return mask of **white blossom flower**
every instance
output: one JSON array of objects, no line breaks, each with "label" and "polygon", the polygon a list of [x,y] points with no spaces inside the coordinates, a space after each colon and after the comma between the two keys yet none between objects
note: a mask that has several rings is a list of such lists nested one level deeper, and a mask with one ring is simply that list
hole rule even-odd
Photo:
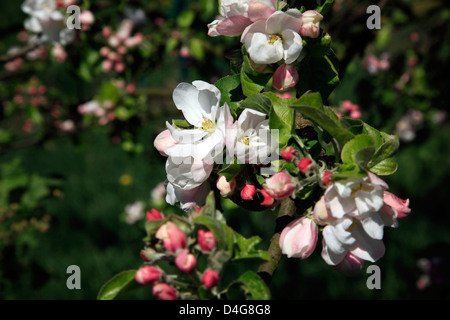
[{"label": "white blossom flower", "polygon": [[182,158],[187,157],[193,157],[196,162],[212,159],[222,154],[225,144],[225,124],[226,118],[232,117],[227,103],[219,107],[221,95],[219,90],[214,86],[203,81],[194,81],[192,84],[182,83],[178,85],[173,94],[173,99],[176,106],[183,114],[185,118],[194,128],[192,129],[179,129],[175,128],[167,122],[166,124],[176,142],[177,143],[168,148],[163,151],[169,156]]},{"label": "white blossom flower", "polygon": [[385,247],[383,241],[380,239],[375,239],[368,235],[359,220],[349,217],[344,217],[346,218],[336,220],[336,221],[326,226],[323,230],[323,247],[321,255],[325,262],[330,265],[337,265],[344,259],[348,252],[361,259],[372,262],[376,261],[384,255],[385,251]]},{"label": "white blossom flower", "polygon": [[126,222],[129,224],[133,224],[135,223],[144,217],[144,212],[145,206],[143,202],[141,201],[136,201],[136,202],[129,204],[125,207],[126,218]]},{"label": "white blossom flower", "polygon": [[221,35],[230,36],[240,36],[247,26],[258,20],[266,19],[277,9],[277,0],[222,0],[220,3],[220,15],[212,22],[208,26],[209,30],[207,35],[212,36],[217,36]]},{"label": "white blossom flower", "polygon": [[65,21],[65,17],[61,11],[59,11],[55,0],[26,0],[22,5],[22,11],[31,16],[25,22],[25,28],[32,32],[42,34],[38,40],[38,41],[43,43],[48,42],[59,43],[63,45],[70,43],[74,38],[76,30],[67,28]]},{"label": "white blossom flower", "polygon": [[209,161],[197,161],[190,157],[178,158],[180,157],[168,157],[166,164],[167,179],[171,184],[184,190],[189,190],[197,187],[207,180],[211,173],[213,168],[213,162],[211,158]]},{"label": "white blossom flower", "polygon": [[247,27],[242,34],[240,42],[244,43],[247,51],[254,62],[260,64],[269,64],[276,63],[282,60],[287,64],[293,64],[299,57],[303,48],[302,39],[298,32],[301,26],[302,20],[300,11],[296,9],[291,9],[285,12],[279,11],[274,12],[267,20],[259,20]]},{"label": "white blossom flower", "polygon": [[275,150],[278,145],[271,135],[271,132],[266,114],[247,108],[241,114],[236,122],[231,126],[227,126],[226,137],[226,144],[229,154],[235,154],[239,164],[240,163],[260,164],[264,163]]},{"label": "white blossom flower", "polygon": [[181,208],[186,210],[190,209],[194,206],[202,206],[205,204],[207,196],[211,190],[211,187],[209,181],[206,181],[193,189],[185,190],[176,186],[171,183],[167,181],[166,190],[166,202],[171,205],[179,204]]}]

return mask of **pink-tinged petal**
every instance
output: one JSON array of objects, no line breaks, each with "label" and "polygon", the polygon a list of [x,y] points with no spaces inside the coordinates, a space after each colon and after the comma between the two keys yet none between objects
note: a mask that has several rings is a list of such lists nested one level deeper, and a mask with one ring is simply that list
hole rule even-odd
[{"label": "pink-tinged petal", "polygon": [[249,5],[248,14],[249,19],[254,22],[260,20],[265,20],[269,18],[275,11],[275,10],[266,4],[258,1],[259,2],[254,2]]},{"label": "pink-tinged petal", "polygon": [[252,35],[256,33],[266,33],[266,25],[265,21],[258,21],[253,23],[246,28],[242,34],[241,39],[241,43],[245,43],[247,45],[245,46],[250,46],[251,41],[252,39]]},{"label": "pink-tinged petal", "polygon": [[389,187],[387,183],[383,180],[380,178],[375,174],[369,171],[367,172],[371,183],[374,185],[380,186],[381,187],[385,189],[388,189]]},{"label": "pink-tinged petal", "polygon": [[287,89],[295,86],[298,81],[299,77],[297,70],[296,70],[295,66],[291,65],[282,64],[282,65],[278,67],[273,76],[273,87],[281,91],[287,90]]},{"label": "pink-tinged petal", "polygon": [[252,22],[249,18],[242,15],[234,15],[236,16],[231,16],[220,21],[218,23],[215,30],[218,33],[225,36],[240,36],[243,32]]},{"label": "pink-tinged petal", "polygon": [[177,143],[172,137],[170,130],[167,129],[158,134],[154,141],[154,146],[158,151],[161,155],[167,156],[164,151],[165,150],[170,147],[176,144]]},{"label": "pink-tinged petal", "polygon": [[301,25],[301,12],[296,9],[291,9],[286,12],[281,11],[277,11],[268,18],[266,22],[266,29],[268,34],[276,34],[288,29],[296,32],[300,29]]},{"label": "pink-tinged petal", "polygon": [[209,163],[202,161],[203,162],[195,163],[193,164],[191,170],[194,181],[198,181],[203,182],[209,177],[212,171],[213,167],[213,163]]},{"label": "pink-tinged petal", "polygon": [[411,210],[409,207],[409,199],[403,200],[399,198],[395,195],[389,192],[385,191],[384,190],[383,196],[383,200],[385,204],[395,210],[398,214],[398,218],[400,219],[404,218],[410,214]]}]

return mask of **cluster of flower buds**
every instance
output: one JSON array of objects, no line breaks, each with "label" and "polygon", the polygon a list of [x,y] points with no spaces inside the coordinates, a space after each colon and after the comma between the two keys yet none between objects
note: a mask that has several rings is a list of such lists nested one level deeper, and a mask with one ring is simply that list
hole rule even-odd
[{"label": "cluster of flower buds", "polygon": [[102,31],[102,35],[107,41],[109,46],[105,46],[100,49],[100,54],[104,59],[102,63],[102,69],[105,73],[114,70],[119,73],[122,73],[125,69],[125,57],[129,50],[141,44],[143,40],[143,34],[139,32],[132,34],[134,26],[132,20],[124,19],[120,25],[118,31],[113,32],[110,27],[104,27]]},{"label": "cluster of flower buds", "polygon": [[16,87],[16,94],[14,98],[14,102],[19,105],[30,105],[34,107],[38,107],[42,106],[47,105],[48,101],[46,94],[47,94],[47,86],[40,84],[38,78],[32,77],[27,87],[20,86]]},{"label": "cluster of flower buds", "polygon": [[98,118],[98,123],[101,125],[105,125],[112,121],[117,117],[114,111],[114,105],[111,101],[107,101],[101,102],[94,100],[82,104],[78,106],[78,112],[83,115],[93,115]]},{"label": "cluster of flower buds", "polygon": [[[207,264],[207,267],[200,271],[198,267],[198,260],[200,255],[209,256],[216,250],[217,244],[216,238],[212,231],[202,229],[198,229],[194,236],[189,235],[185,232],[174,222],[166,218],[163,213],[153,208],[151,211],[147,212],[147,221],[160,221],[161,225],[157,229],[147,247],[141,251],[140,255],[146,262],[135,274],[135,281],[142,285],[153,285],[152,293],[158,300],[174,300],[182,297],[182,292],[183,288],[178,288],[175,279],[184,275],[189,275],[189,277],[197,277],[206,289],[211,289],[217,286],[220,279],[219,272]],[[171,262],[179,272],[176,274],[169,274],[165,271],[157,263],[162,260],[166,260]]]}]

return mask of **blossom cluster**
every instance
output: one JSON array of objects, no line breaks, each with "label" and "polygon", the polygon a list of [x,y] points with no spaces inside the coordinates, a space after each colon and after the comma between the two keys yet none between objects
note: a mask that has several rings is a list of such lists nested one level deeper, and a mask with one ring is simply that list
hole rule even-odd
[{"label": "blossom cluster", "polygon": [[319,227],[323,236],[321,256],[326,263],[345,273],[353,273],[361,270],[365,261],[375,262],[385,254],[385,247],[383,241],[384,227],[398,227],[397,219],[401,219],[409,215],[410,211],[409,204],[409,199],[403,200],[387,191],[388,185],[373,173],[368,172],[367,177],[333,181],[329,181],[323,196],[315,204],[313,212],[291,222],[282,232],[280,238],[280,246],[285,254],[289,257],[296,257],[304,259],[310,256],[314,250],[318,241]]},{"label": "blossom cluster", "polygon": [[[182,298],[183,293],[176,289],[178,284],[175,280],[177,276],[188,275],[192,277],[198,277],[199,280],[207,290],[211,290],[217,286],[220,280],[219,271],[214,268],[211,263],[207,263],[206,267],[200,271],[198,265],[198,259],[202,256],[208,258],[215,252],[217,245],[217,241],[215,236],[210,230],[198,229],[194,237],[189,235],[176,224],[169,219],[165,219],[165,215],[154,208],[146,213],[147,221],[162,221],[153,236],[153,245],[145,248],[141,251],[140,256],[147,262],[135,272],[135,279],[137,283],[144,286],[148,286],[152,285],[152,295],[159,300],[174,300]],[[178,274],[169,274],[158,266],[158,261],[166,260],[172,262],[176,267]]]},{"label": "blossom cluster", "polygon": [[[217,87],[203,81],[195,81],[191,84],[185,83],[179,84],[173,93],[173,99],[177,108],[183,113],[189,127],[185,128],[177,127],[167,122],[167,129],[159,134],[154,141],[155,148],[163,155],[167,157],[166,165],[167,177],[167,190],[166,201],[170,204],[181,203],[182,208],[187,209],[203,205],[207,195],[211,189],[208,179],[213,171],[214,163],[224,164],[224,157],[227,163],[234,163],[235,159],[241,164],[266,164],[278,146],[271,134],[266,114],[250,109],[243,110],[238,119],[234,120],[227,104],[220,105],[221,93]],[[235,182],[227,181],[227,183],[233,184]]]}]

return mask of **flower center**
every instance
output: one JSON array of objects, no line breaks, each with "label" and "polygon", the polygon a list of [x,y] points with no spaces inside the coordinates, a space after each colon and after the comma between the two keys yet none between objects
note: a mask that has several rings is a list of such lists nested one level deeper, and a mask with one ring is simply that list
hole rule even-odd
[{"label": "flower center", "polygon": [[272,34],[268,36],[267,44],[274,45],[275,42],[282,39],[281,38],[279,35],[275,34]]},{"label": "flower center", "polygon": [[203,121],[201,123],[200,128],[205,131],[207,131],[215,128],[215,124],[211,120],[204,117],[203,116]]},{"label": "flower center", "polygon": [[243,143],[246,145],[250,146],[250,137],[246,136],[242,138],[241,141]]}]

